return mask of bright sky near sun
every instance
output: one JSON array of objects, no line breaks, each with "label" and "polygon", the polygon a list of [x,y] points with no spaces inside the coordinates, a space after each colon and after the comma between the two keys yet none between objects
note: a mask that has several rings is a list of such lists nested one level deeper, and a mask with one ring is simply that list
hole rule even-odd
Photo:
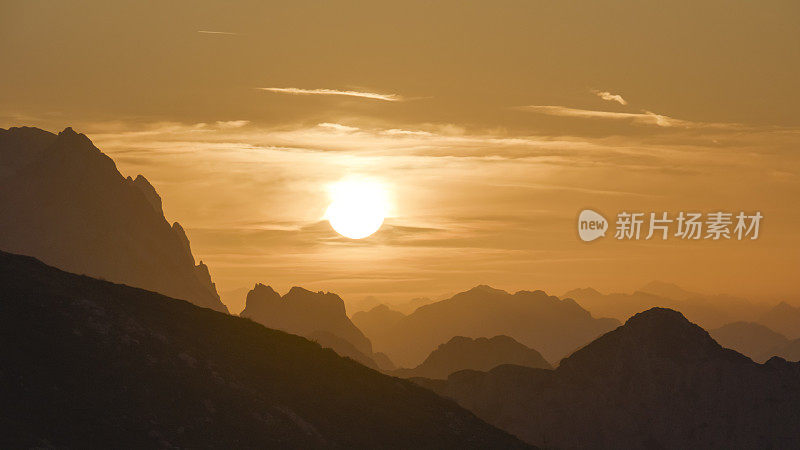
[{"label": "bright sky near sun", "polygon": [[[72,125],[113,158],[124,175],[144,174],[161,193],[167,218],[185,225],[195,254],[207,263],[221,292],[267,283],[283,291],[294,285],[337,292],[353,305],[370,294],[389,302],[452,293],[483,283],[506,289],[543,289],[555,295],[579,286],[627,292],[654,279],[675,282],[691,289],[774,299],[795,295],[800,242],[797,232],[800,161],[800,89],[800,2],[701,1],[676,3],[628,1],[451,1],[385,2],[245,2],[233,9],[227,2],[4,2],[0,19],[5,64],[0,74],[0,127],[30,125],[56,131]],[[580,242],[574,229],[578,212],[588,208],[612,216],[619,211],[760,210],[765,218],[758,242]],[[351,193],[332,196],[332,185]]]}]

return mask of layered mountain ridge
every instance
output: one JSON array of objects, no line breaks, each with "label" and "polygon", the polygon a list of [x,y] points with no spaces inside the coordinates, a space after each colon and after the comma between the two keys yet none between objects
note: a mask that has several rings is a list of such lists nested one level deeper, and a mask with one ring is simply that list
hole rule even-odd
[{"label": "layered mountain ridge", "polygon": [[462,370],[471,370],[486,371],[498,366],[508,364],[534,368],[551,369],[551,365],[546,361],[538,351],[527,347],[508,336],[499,335],[491,338],[480,338],[474,339],[461,336],[457,336],[438,347],[418,366],[412,369],[398,369],[391,374],[406,378],[415,377],[421,377],[439,379],[446,379],[450,374]]},{"label": "layered mountain ridge", "polygon": [[563,360],[557,369],[551,371],[504,365],[487,372],[463,371],[452,374],[446,381],[415,379],[419,383],[456,400],[485,420],[518,436],[532,444],[562,448],[789,448],[800,445],[800,363],[791,363],[776,357],[761,365],[715,342],[705,330],[687,320],[681,313],[665,308],[654,308],[633,316],[622,326],[605,334]]},{"label": "layered mountain ridge", "polygon": [[409,382],[389,377],[339,356],[306,339],[148,291],[64,272],[27,257],[0,252],[0,383],[3,387],[0,405],[0,448],[175,448],[526,448],[524,443],[482,421],[455,404]]},{"label": "layered mountain ridge", "polygon": [[551,363],[555,362],[601,334],[618,326],[620,321],[612,319],[595,318],[571,299],[560,299],[540,291],[520,291],[513,294],[484,285],[480,285],[445,300],[421,306],[412,313],[399,319],[392,325],[383,327],[375,326],[370,338],[376,350],[384,352],[396,363],[403,367],[417,367],[435,348],[456,336],[475,338],[500,335],[506,335],[525,345],[538,351]]}]

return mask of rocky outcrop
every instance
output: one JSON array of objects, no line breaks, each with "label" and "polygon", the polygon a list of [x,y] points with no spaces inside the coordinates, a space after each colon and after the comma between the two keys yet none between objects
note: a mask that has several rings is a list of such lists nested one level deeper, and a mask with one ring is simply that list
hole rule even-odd
[{"label": "rocky outcrop", "polygon": [[170,226],[163,215],[160,198],[151,184],[142,176],[132,180],[121,175],[112,160],[93,145],[87,137],[68,128],[57,135],[40,130],[25,128],[12,128],[0,131],[0,160],[11,162],[0,176],[0,249],[32,256],[63,269],[155,291],[220,311],[226,311],[217,294],[206,267],[196,268],[185,234],[179,225]]},{"label": "rocky outcrop", "polygon": [[344,302],[338,295],[328,292],[314,292],[298,287],[293,287],[282,297],[270,287],[262,284],[256,284],[253,290],[248,293],[245,308],[240,315],[269,327],[308,337],[318,332],[327,332],[346,340],[358,350],[366,355],[372,355],[372,344],[346,315]]}]

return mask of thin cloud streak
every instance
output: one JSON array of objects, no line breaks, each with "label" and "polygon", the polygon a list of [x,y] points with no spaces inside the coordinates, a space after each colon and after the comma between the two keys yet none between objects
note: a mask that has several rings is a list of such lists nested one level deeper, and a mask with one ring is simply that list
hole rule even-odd
[{"label": "thin cloud streak", "polygon": [[217,31],[203,30],[199,30],[196,32],[201,34],[220,35],[224,35],[237,36],[241,34],[233,32]]},{"label": "thin cloud streak", "polygon": [[287,88],[268,87],[256,88],[258,89],[271,92],[293,95],[313,95],[336,96],[344,96],[364,98],[385,101],[396,102],[404,100],[400,95],[394,94],[384,94],[368,92],[354,91],[346,91],[331,89],[304,89],[291,87]]},{"label": "thin cloud streak", "polygon": [[617,94],[613,94],[607,91],[600,91],[595,89],[591,91],[603,100],[616,102],[622,105],[627,105],[628,103],[621,95]]},{"label": "thin cloud streak", "polygon": [[640,113],[631,113],[591,110],[581,109],[555,105],[530,105],[521,107],[519,109],[547,115],[563,117],[592,118],[624,120],[630,120],[638,124],[656,125],[662,127],[672,127],[676,126],[685,127],[689,127],[699,125],[692,122],[677,119],[647,111]]}]

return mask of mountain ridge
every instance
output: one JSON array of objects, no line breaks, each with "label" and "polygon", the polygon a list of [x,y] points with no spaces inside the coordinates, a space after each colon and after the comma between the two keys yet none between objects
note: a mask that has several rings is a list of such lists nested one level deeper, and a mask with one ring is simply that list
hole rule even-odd
[{"label": "mountain ridge", "polygon": [[601,336],[562,360],[558,368],[552,371],[504,365],[487,372],[469,371],[456,372],[445,380],[414,379],[419,383],[455,400],[480,417],[534,445],[564,448],[745,448],[794,447],[800,444],[800,364],[774,357],[761,365],[735,351],[722,347],[704,330],[676,311],[665,308],[653,308],[632,316],[623,325]]},{"label": "mountain ridge", "polygon": [[149,291],[65,272],[30,257],[0,252],[0,285],[4,286],[0,300],[0,381],[4,386],[0,408],[0,422],[7,426],[0,439],[2,447],[104,447],[331,448],[450,447],[473,448],[526,448],[518,439],[484,423],[454,403],[406,381],[383,375],[298,336],[266,328],[247,319],[227,315]]}]

